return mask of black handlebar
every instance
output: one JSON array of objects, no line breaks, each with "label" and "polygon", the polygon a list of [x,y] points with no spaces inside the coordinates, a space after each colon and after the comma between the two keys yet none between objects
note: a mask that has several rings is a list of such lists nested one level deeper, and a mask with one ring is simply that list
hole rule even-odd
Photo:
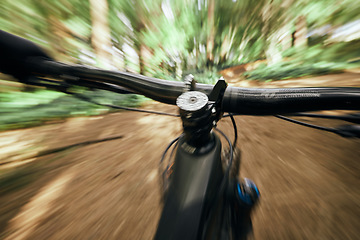
[{"label": "black handlebar", "polygon": [[335,88],[291,88],[269,89],[255,89],[231,87],[226,90],[223,102],[223,110],[227,112],[231,112],[235,111],[246,115],[271,115],[292,113],[297,112],[323,110],[337,109],[348,110],[355,110],[360,109],[360,88],[343,87]]},{"label": "black handlebar", "polygon": [[[298,88],[276,89],[256,89],[232,87],[228,87],[225,92],[223,102],[223,111],[241,114],[256,115],[270,115],[308,111],[335,109],[355,110],[360,108],[360,88]],[[81,66],[72,66],[52,61],[43,61],[34,61],[31,63],[36,74],[67,80],[75,84],[82,86],[96,86],[109,90],[117,91],[119,89],[114,86],[120,86],[160,102],[175,105],[176,99],[185,90],[185,84],[181,82],[168,81],[134,74],[114,71],[109,71]],[[202,84],[197,84],[195,89],[209,95],[213,87],[212,85]]]},{"label": "black handlebar", "polygon": [[[184,90],[185,84],[181,82],[177,82],[167,81],[129,73],[103,70],[81,66],[72,66],[53,61],[45,52],[32,42],[0,30],[0,71],[10,74],[28,84],[28,76],[43,76],[63,80],[68,84],[104,89],[116,92],[123,93],[129,90],[143,95],[163,103],[175,104],[177,98]],[[241,114],[258,115],[273,115],[283,113],[291,113],[303,111],[307,111],[333,109],[344,109],[353,110],[360,109],[360,88],[300,88],[278,89],[253,89],[232,87],[228,87],[225,92],[222,107],[223,111]],[[197,84],[196,90],[203,92],[209,95],[214,86],[203,84]]]},{"label": "black handlebar", "polygon": [[[310,111],[335,109],[350,110],[360,110],[360,88],[303,88],[269,89],[254,89],[248,88],[228,87],[225,92],[224,96],[222,109],[226,112],[249,115],[271,115]],[[83,66],[72,65],[68,65],[61,63],[42,59],[37,61],[33,60],[29,62],[34,75],[62,79],[69,83],[76,85],[90,87],[95,87],[117,92],[121,92],[122,87],[136,93],[138,93],[155,100],[161,102],[175,105],[177,97],[184,92],[185,86],[183,82],[168,81],[135,74],[113,71],[102,70]],[[212,85],[202,84],[197,84],[195,89],[209,95],[213,87]]]}]

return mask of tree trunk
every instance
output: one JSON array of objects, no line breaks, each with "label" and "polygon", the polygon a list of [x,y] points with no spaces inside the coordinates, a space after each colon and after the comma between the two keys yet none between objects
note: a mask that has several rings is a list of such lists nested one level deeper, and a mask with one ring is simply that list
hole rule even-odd
[{"label": "tree trunk", "polygon": [[282,40],[281,42],[282,46],[282,49],[283,51],[289,49],[291,46],[292,48],[292,35],[290,31],[288,31],[288,32]]},{"label": "tree trunk", "polygon": [[182,70],[185,71],[188,69],[188,55],[183,55],[182,60]]},{"label": "tree trunk", "polygon": [[107,0],[90,0],[90,11],[92,22],[92,38],[91,36],[92,45],[94,49],[96,54],[97,60],[99,66],[105,68],[110,68],[112,63],[111,58],[111,46],[112,48],[110,30],[108,22],[108,4]]},{"label": "tree trunk", "polygon": [[199,45],[197,42],[195,46],[196,52],[196,60],[195,69],[198,70],[199,66],[199,53],[200,55]]},{"label": "tree trunk", "polygon": [[307,28],[306,17],[304,16],[299,16],[296,22],[295,26],[294,41],[294,46],[297,47],[306,46],[307,44],[307,36],[306,38],[307,32]]},{"label": "tree trunk", "polygon": [[206,64],[208,68],[211,68],[213,66],[214,60],[213,52],[214,46],[214,38],[215,34],[214,23],[214,15],[215,1],[213,0],[209,0],[208,3],[208,20],[207,24],[208,28],[208,34],[206,50],[207,58]]},{"label": "tree trunk", "polygon": [[126,57],[124,52],[123,49],[122,45],[118,43],[115,43],[115,48],[118,50],[114,51],[113,58],[112,62],[116,69],[120,70],[121,71],[126,71]]},{"label": "tree trunk", "polygon": [[139,68],[139,73],[142,75],[144,75],[145,70],[144,66],[145,67],[144,63],[143,48],[142,43],[138,42],[137,42],[134,44],[136,52],[138,56]]},{"label": "tree trunk", "polygon": [[144,64],[143,59],[142,52],[140,49],[139,56],[139,73],[142,75],[144,75]]}]

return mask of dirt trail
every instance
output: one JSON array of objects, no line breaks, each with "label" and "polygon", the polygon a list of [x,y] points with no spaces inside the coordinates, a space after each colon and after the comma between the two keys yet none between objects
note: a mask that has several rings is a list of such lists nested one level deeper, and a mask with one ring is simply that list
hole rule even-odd
[{"label": "dirt trail", "polygon": [[[167,144],[181,132],[181,123],[177,118],[130,112],[121,112],[98,117],[70,119],[63,123],[0,133],[0,162],[13,161],[13,164],[0,165],[0,182],[3,187],[0,191],[0,239],[152,239],[160,214],[158,177],[157,170],[160,157]],[[256,117],[240,116],[236,118],[239,130],[239,146],[242,152],[242,162],[241,175],[253,179],[259,186],[262,196],[260,203],[253,215],[255,239],[359,239],[360,230],[360,141],[342,138],[332,134],[306,128],[271,117]],[[326,76],[327,81],[321,85],[345,85],[360,86],[360,74],[354,73]],[[40,152],[73,144],[113,137],[118,137],[114,140],[76,147],[41,157],[34,157]],[[176,108],[160,104],[150,104],[147,108],[176,113]],[[229,119],[223,119],[218,126],[229,135],[233,135]],[[294,86],[294,82],[277,82],[266,85],[270,87]],[[337,84],[338,78],[347,80],[345,84]],[[251,83],[257,86],[265,86],[259,83]],[[240,86],[246,83],[235,81]],[[304,81],[296,82],[302,86]]]}]

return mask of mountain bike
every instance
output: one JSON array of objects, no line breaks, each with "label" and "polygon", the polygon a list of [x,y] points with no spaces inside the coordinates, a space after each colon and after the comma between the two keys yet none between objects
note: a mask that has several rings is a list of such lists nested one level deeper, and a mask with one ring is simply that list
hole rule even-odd
[{"label": "mountain bike", "polygon": [[[187,76],[184,82],[174,82],[128,73],[104,70],[77,65],[69,65],[52,60],[35,45],[29,41],[15,37],[8,36],[12,40],[8,45],[9,52],[20,50],[11,47],[21,44],[22,52],[16,52],[16,60],[10,56],[8,66],[16,66],[23,71],[1,69],[6,73],[10,73],[26,84],[45,87],[71,94],[79,99],[114,108],[148,112],[156,114],[168,114],[97,103],[83,95],[73,91],[73,85],[92,89],[101,89],[123,94],[130,93],[137,93],[163,103],[177,105],[180,113],[174,116],[182,118],[183,134],[171,142],[166,149],[160,162],[163,209],[154,239],[246,239],[252,233],[251,214],[252,210],[259,200],[260,192],[255,183],[249,179],[239,179],[240,158],[233,149],[237,142],[237,128],[233,115],[273,115],[281,119],[317,129],[331,132],[346,137],[360,137],[360,125],[360,114],[334,115],[311,114],[302,112],[336,109],[345,110],[360,110],[360,88],[298,88],[276,89],[256,89],[229,87],[222,77],[215,85],[198,84],[192,75]],[[300,116],[338,119],[354,124],[331,128],[323,127],[301,122],[288,116]],[[217,122],[228,116],[233,124],[235,138],[233,142],[220,130],[216,128]],[[170,162],[166,165],[164,160],[171,147]],[[224,137],[228,145],[228,149],[223,148],[220,137]]]}]

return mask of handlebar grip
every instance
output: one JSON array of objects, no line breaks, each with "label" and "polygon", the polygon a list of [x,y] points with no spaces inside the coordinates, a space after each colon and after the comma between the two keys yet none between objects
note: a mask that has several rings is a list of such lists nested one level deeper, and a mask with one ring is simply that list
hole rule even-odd
[{"label": "handlebar grip", "polygon": [[359,109],[360,103],[360,93],[359,88],[298,88],[276,89],[252,89],[246,88],[228,87],[225,93],[223,103],[223,111],[228,112],[250,115],[273,115],[307,111],[325,110],[332,109],[355,110]]}]

